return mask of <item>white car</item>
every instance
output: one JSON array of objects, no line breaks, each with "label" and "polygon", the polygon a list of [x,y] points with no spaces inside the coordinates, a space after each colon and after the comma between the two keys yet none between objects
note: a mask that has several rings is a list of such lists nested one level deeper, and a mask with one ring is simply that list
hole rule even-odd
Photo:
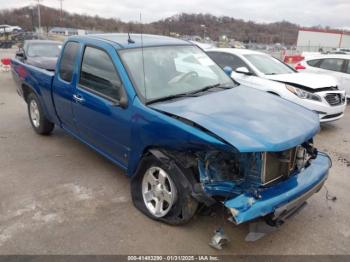
[{"label": "white car", "polygon": [[324,74],[328,74],[336,78],[338,82],[338,86],[340,90],[345,90],[347,98],[350,98],[350,55],[338,54],[320,54],[316,55],[306,56],[305,59],[300,62],[296,65],[296,69],[301,72],[308,72]]},{"label": "white car", "polygon": [[9,33],[18,32],[22,30],[22,28],[17,26],[4,25],[0,25],[0,33],[5,33],[3,32]]},{"label": "white car", "polygon": [[345,92],[338,89],[336,80],[332,76],[303,73],[299,73],[295,70],[287,65],[267,54],[245,49],[219,48],[215,49],[206,50],[208,55],[219,65],[223,68],[230,66],[233,70],[231,77],[238,82],[250,87],[262,90],[274,94],[303,106],[318,113],[321,122],[327,122],[336,120],[343,117],[346,106]]}]

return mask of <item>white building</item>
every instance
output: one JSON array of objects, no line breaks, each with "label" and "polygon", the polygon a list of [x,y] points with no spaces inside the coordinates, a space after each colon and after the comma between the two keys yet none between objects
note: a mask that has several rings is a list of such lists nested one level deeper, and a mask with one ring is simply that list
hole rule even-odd
[{"label": "white building", "polygon": [[309,51],[314,52],[319,51],[320,48],[325,51],[329,51],[333,49],[340,48],[350,48],[350,33],[346,32],[342,32],[337,30],[310,29],[300,29],[298,33],[297,49],[303,51]]}]

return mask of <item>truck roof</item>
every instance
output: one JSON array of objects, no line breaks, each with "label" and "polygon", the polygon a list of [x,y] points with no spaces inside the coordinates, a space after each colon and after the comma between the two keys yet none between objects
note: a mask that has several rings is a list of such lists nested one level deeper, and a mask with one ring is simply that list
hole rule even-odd
[{"label": "truck roof", "polygon": [[179,39],[165,36],[157,35],[143,34],[141,39],[141,34],[130,33],[130,39],[133,41],[128,41],[129,37],[127,33],[115,33],[111,34],[93,34],[85,36],[75,36],[74,38],[82,39],[87,38],[92,38],[106,40],[118,44],[120,49],[127,48],[134,48],[154,46],[180,45],[194,45],[189,42],[184,40]]}]

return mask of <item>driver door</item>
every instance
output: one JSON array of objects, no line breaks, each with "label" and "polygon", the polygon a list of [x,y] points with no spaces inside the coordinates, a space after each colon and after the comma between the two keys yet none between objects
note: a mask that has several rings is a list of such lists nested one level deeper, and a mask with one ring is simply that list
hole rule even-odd
[{"label": "driver door", "polygon": [[80,70],[75,92],[73,98],[75,101],[73,108],[74,113],[76,117],[76,124],[80,135],[84,140],[104,154],[109,158],[117,162],[122,166],[126,167],[130,150],[130,132],[131,128],[130,119],[130,107],[121,106],[120,101],[120,96],[123,85],[120,79],[117,68],[114,63],[115,59],[119,59],[114,49],[107,44],[101,44],[102,46],[106,45],[103,50],[94,46],[87,45],[84,49]]}]

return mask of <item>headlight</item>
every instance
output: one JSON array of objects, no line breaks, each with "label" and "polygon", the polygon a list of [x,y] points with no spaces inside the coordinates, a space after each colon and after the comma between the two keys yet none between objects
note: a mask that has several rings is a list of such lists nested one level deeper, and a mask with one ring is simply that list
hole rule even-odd
[{"label": "headlight", "polygon": [[317,95],[311,93],[296,87],[287,84],[285,85],[287,89],[288,90],[300,98],[305,99],[307,99],[321,102],[321,97]]}]

